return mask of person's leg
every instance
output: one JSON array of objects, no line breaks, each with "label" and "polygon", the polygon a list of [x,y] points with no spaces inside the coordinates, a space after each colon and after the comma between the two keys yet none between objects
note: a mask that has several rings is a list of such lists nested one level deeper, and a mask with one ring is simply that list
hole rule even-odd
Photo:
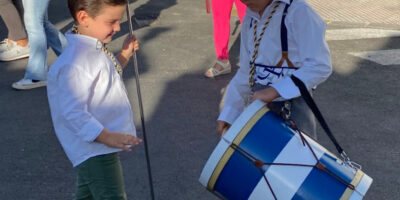
[{"label": "person's leg", "polygon": [[28,40],[26,32],[22,22],[21,16],[17,10],[16,7],[11,0],[0,0],[0,16],[5,23],[8,30],[8,38],[4,39],[0,44],[0,61],[10,61],[22,58],[28,57],[29,53]]},{"label": "person's leg", "polygon": [[22,19],[18,11],[15,6],[12,2],[11,0],[0,0],[0,15],[4,22],[8,30],[8,39],[15,41],[21,40],[23,39],[27,39],[27,37],[24,26],[23,27]]},{"label": "person's leg", "polygon": [[235,5],[237,9],[237,13],[241,23],[242,23],[244,17],[246,12],[246,5],[244,4],[239,0],[235,0]]},{"label": "person's leg", "polygon": [[46,12],[46,17],[44,23],[45,30],[47,41],[48,46],[50,46],[53,50],[57,56],[59,56],[65,48],[67,45],[67,41],[63,33],[60,32],[48,19],[47,13]]},{"label": "person's leg", "polygon": [[39,80],[43,81],[47,79],[47,69],[48,71],[47,62],[47,42],[44,25],[46,18],[47,8],[50,0],[43,0],[37,1],[27,0],[23,0],[24,12],[24,20],[30,43],[30,56],[24,78],[34,80]]},{"label": "person's leg", "polygon": [[216,55],[217,58],[223,60],[229,60],[228,47],[230,32],[230,20],[231,12],[233,4],[233,0],[213,0],[212,3],[213,24],[214,30],[214,43],[215,47]]},{"label": "person's leg", "polygon": [[84,164],[85,162],[83,163],[77,167],[78,171],[77,181],[75,195],[75,200],[94,200],[94,199],[90,191],[89,186],[90,181],[87,177],[88,171],[90,170],[86,164]]},{"label": "person's leg", "polygon": [[[78,184],[78,189],[76,194],[76,198],[87,199],[93,196],[93,199],[125,200],[127,199],[124,187],[122,168],[120,162],[118,153],[112,153],[93,157],[87,160],[78,166],[79,173],[78,176],[83,180],[80,188]],[[91,193],[88,193],[87,189],[88,187]]]},{"label": "person's leg", "polygon": [[22,5],[22,0],[12,0],[13,3],[19,14],[21,18],[22,23],[24,26],[23,18],[24,14],[23,3]]},{"label": "person's leg", "polygon": [[231,12],[233,4],[233,0],[213,0],[212,3],[213,25],[214,37],[214,44],[217,61],[214,66],[207,70],[204,75],[211,78],[220,75],[230,73],[231,69],[231,66],[229,62],[229,54],[228,49],[230,33],[230,20]]}]

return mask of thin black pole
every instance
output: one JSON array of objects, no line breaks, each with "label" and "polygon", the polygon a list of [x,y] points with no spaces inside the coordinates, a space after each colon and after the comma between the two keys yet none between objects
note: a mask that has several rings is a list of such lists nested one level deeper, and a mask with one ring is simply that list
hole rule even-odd
[{"label": "thin black pole", "polygon": [[[140,110],[141,124],[143,135],[143,139],[144,145],[147,164],[148,175],[150,188],[151,198],[153,200],[155,199],[154,195],[154,191],[152,177],[150,161],[149,153],[148,149],[146,133],[145,126],[144,116],[142,100],[139,78],[139,72],[138,68],[136,51],[134,51],[133,54],[133,65],[135,72],[136,85],[138,97],[139,107]],[[133,28],[132,23],[129,6],[129,2],[127,2],[126,10],[127,12],[127,17],[129,25],[129,29],[130,31],[129,33],[132,37],[133,33]]]}]

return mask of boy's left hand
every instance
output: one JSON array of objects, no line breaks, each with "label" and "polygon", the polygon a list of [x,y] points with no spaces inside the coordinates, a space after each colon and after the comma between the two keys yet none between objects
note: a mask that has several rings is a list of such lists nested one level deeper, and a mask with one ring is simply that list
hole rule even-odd
[{"label": "boy's left hand", "polygon": [[133,51],[135,51],[139,50],[139,45],[137,40],[135,36],[136,35],[131,35],[133,36],[127,36],[127,37],[124,41],[122,48],[121,55],[128,59],[133,55]]},{"label": "boy's left hand", "polygon": [[272,87],[268,87],[268,88],[261,90],[258,91],[254,93],[252,100],[253,101],[257,99],[258,99],[266,103],[270,103],[271,102],[275,99],[279,97],[280,97],[280,95],[276,90],[276,89]]}]

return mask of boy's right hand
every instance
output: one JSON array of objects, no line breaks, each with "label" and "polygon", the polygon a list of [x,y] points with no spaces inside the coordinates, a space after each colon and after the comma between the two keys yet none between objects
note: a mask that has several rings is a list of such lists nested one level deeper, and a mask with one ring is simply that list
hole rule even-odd
[{"label": "boy's right hand", "polygon": [[141,139],[132,135],[122,133],[114,132],[109,132],[108,130],[104,129],[103,130],[100,134],[94,141],[102,143],[110,147],[117,148],[119,148],[125,151],[129,151],[133,150],[131,148],[141,143],[142,141]]},{"label": "boy's right hand", "polygon": [[135,35],[130,35],[132,36],[127,36],[124,41],[122,47],[121,55],[122,55],[128,60],[133,55],[133,51],[138,51],[139,49],[139,44],[137,40]]},{"label": "boy's right hand", "polygon": [[217,133],[220,134],[218,135],[222,137],[229,128],[230,128],[231,124],[227,123],[228,122],[218,120],[217,123]]}]

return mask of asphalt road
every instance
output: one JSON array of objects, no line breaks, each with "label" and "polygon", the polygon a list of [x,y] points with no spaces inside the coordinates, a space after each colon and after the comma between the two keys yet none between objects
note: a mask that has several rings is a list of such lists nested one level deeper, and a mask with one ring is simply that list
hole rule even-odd
[{"label": "asphalt road", "polygon": [[[202,187],[198,181],[201,170],[219,139],[215,133],[215,121],[217,117],[221,89],[232,79],[233,74],[213,79],[206,79],[201,75],[214,61],[214,56],[211,15],[205,13],[204,1],[187,0],[183,1],[169,0],[160,1],[152,0],[131,1],[131,7],[135,14],[135,32],[140,42],[138,57],[148,140],[150,152],[156,199],[217,199]],[[334,69],[333,75],[317,89],[314,95],[317,103],[340,143],[351,158],[363,166],[363,171],[373,178],[374,182],[365,199],[399,199],[400,169],[400,156],[398,131],[400,127],[399,89],[398,76],[400,72],[400,64],[384,65],[350,55],[349,52],[391,49],[400,49],[400,37],[382,37],[378,38],[327,41],[331,50]],[[16,91],[10,88],[12,83],[22,78],[28,59],[24,59],[11,62],[0,62],[0,150],[1,154],[0,169],[0,200],[39,199],[73,199],[76,172],[65,155],[56,137],[52,126],[45,88],[26,91]],[[129,199],[149,199],[149,190],[143,144],[132,152],[121,154],[127,192]],[[64,31],[71,27],[72,20],[69,14],[64,1],[52,1],[49,10],[49,19],[60,29]],[[140,121],[133,68],[131,66],[124,74],[125,82],[136,118],[135,123],[141,136]],[[398,25],[384,24],[370,24],[341,21],[329,23],[328,29],[371,28],[399,30]],[[239,47],[237,17],[233,17],[231,22],[232,32],[230,53],[232,65],[237,69]],[[117,52],[128,32],[128,26],[125,19],[121,25],[122,29],[110,46],[111,51]],[[334,148],[320,128],[319,133],[319,141],[333,152]],[[6,38],[7,33],[4,24],[0,21],[0,39]],[[57,57],[49,49],[49,61],[50,65]]]}]

